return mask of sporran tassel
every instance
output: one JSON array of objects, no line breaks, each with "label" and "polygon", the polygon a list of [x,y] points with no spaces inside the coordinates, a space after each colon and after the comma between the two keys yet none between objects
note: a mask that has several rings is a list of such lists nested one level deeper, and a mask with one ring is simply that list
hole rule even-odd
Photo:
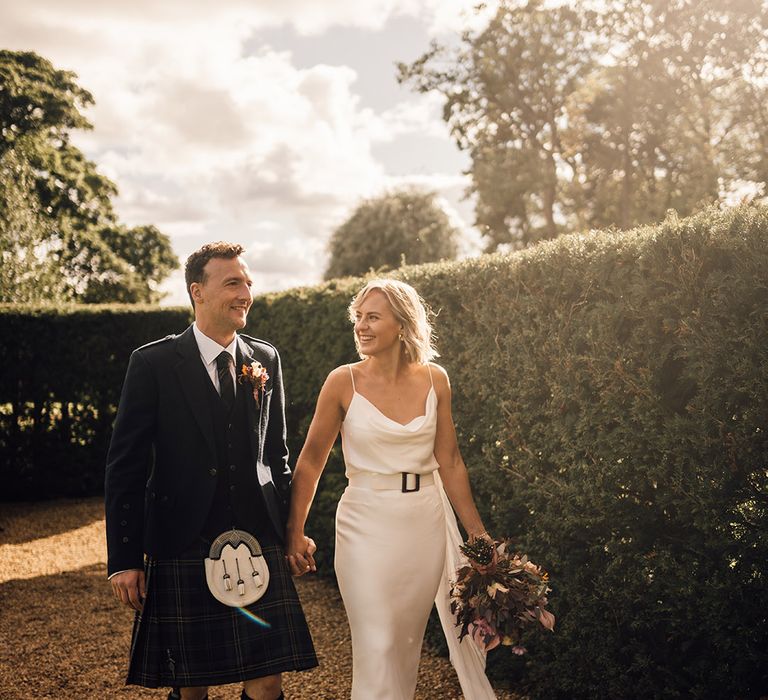
[{"label": "sporran tassel", "polygon": [[232,586],[231,582],[230,577],[226,569],[226,563],[222,562],[224,569],[224,574],[223,578],[225,590],[230,591],[232,590]]},{"label": "sporran tassel", "polygon": [[238,576],[237,586],[238,594],[242,597],[245,593],[245,585],[239,570],[239,560],[236,559],[236,564]]}]

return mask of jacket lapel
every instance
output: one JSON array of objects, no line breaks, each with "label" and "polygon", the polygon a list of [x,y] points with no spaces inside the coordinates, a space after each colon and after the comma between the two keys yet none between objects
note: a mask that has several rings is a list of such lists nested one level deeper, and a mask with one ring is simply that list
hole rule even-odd
[{"label": "jacket lapel", "polygon": [[179,355],[179,361],[175,367],[183,393],[191,409],[195,419],[209,447],[212,456],[216,456],[212,407],[210,398],[211,382],[201,359],[199,349],[195,340],[192,325],[176,339],[176,350]]},{"label": "jacket lapel", "polygon": [[[264,436],[261,433],[261,408],[262,402],[257,406],[251,385],[247,383],[239,384],[238,382],[237,391],[245,391],[246,395],[248,424],[250,441],[252,453],[254,458],[257,463],[261,463],[261,456],[260,447],[263,443]],[[258,361],[253,355],[251,348],[238,336],[237,341],[237,355],[236,374],[239,378],[243,364],[250,365],[251,362]]]}]

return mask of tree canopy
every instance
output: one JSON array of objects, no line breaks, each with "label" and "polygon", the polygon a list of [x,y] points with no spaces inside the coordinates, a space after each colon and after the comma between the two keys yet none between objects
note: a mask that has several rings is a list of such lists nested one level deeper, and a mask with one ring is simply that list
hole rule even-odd
[{"label": "tree canopy", "polygon": [[324,279],[363,274],[371,269],[393,269],[405,264],[414,264],[455,258],[457,251],[457,231],[451,224],[446,214],[436,201],[436,193],[412,189],[402,189],[363,201],[352,214],[333,234],[330,241],[330,260]]},{"label": "tree canopy", "polygon": [[159,299],[158,284],[179,264],[167,237],[152,225],[128,228],[118,222],[111,201],[118,191],[114,183],[97,171],[97,166],[70,142],[70,130],[92,128],[82,111],[95,101],[90,93],[77,85],[75,73],[56,69],[50,62],[34,53],[0,50],[0,254],[3,268],[0,301],[37,301],[54,299],[88,302],[151,302]]},{"label": "tree canopy", "polygon": [[763,0],[676,0],[662,4],[648,0],[617,0],[600,3],[581,2],[552,6],[539,0],[504,0],[484,29],[464,34],[457,48],[435,43],[417,62],[399,65],[400,80],[423,92],[436,91],[445,97],[443,114],[459,147],[471,155],[471,194],[477,198],[476,219],[490,251],[503,244],[518,248],[542,238],[551,238],[564,229],[613,226],[622,228],[662,219],[669,208],[685,215],[707,204],[721,201],[748,181],[752,192],[768,189],[768,39],[768,4]]}]

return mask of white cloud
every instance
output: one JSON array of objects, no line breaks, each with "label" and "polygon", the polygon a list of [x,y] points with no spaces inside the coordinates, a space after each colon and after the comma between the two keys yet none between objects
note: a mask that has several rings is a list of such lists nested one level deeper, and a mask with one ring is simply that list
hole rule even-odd
[{"label": "white cloud", "polygon": [[[324,241],[306,241],[295,238],[283,239],[280,233],[280,227],[271,222],[263,222],[257,227],[260,231],[259,239],[247,246],[244,257],[249,267],[253,282],[252,292],[256,295],[270,291],[316,284],[321,278],[326,266],[327,258]],[[183,270],[176,270],[161,286],[160,291],[166,294],[162,304],[166,305],[183,306],[189,301],[186,293]]]},{"label": "white cloud", "polygon": [[167,36],[169,28],[185,33],[191,25],[211,31],[217,26],[225,25],[247,29],[292,25],[300,35],[317,35],[334,26],[341,26],[376,30],[382,28],[392,17],[407,16],[422,19],[433,34],[451,33],[482,24],[498,5],[498,0],[485,1],[483,10],[477,11],[478,0],[361,0],[357,2],[346,0],[262,0],[224,0],[213,5],[209,0],[103,0],[29,0],[23,3],[14,3],[4,0],[4,21],[15,33],[23,26],[29,27],[24,35],[28,37],[36,26],[38,38],[48,28],[66,27],[70,33],[58,36],[60,45],[75,44],[75,40],[103,34],[125,38],[138,29],[145,35]]},{"label": "white cloud", "polygon": [[442,98],[434,92],[415,100],[401,102],[379,114],[370,114],[368,118],[368,133],[372,142],[390,142],[403,135],[410,134],[418,134],[424,137],[446,138],[448,129],[440,117],[440,112],[442,105]]},{"label": "white cloud", "polygon": [[421,16],[425,18],[428,23],[430,32],[434,35],[452,34],[459,33],[467,29],[476,30],[484,26],[496,11],[499,5],[498,0],[489,0],[483,3],[481,9],[476,9],[481,3],[474,0],[426,0],[422,3],[425,7]]},{"label": "white cloud", "polygon": [[414,186],[431,191],[458,190],[464,191],[469,183],[469,177],[462,174],[446,174],[437,173],[433,174],[414,174],[399,176],[390,176],[385,179],[387,189],[393,189],[410,186]]},{"label": "white cloud", "polygon": [[[355,4],[342,0],[226,0],[214,6],[206,0],[30,0],[21,4],[3,0],[0,45],[17,50],[33,50],[51,60],[56,67],[76,71],[79,84],[93,93],[97,104],[86,112],[95,129],[75,135],[75,141],[121,189],[116,204],[120,217],[130,225],[154,223],[171,236],[175,250],[182,259],[206,240],[229,238],[246,244],[261,290],[318,282],[326,262],[326,240],[360,200],[406,180],[456,195],[464,188],[465,177],[457,173],[431,173],[423,167],[418,176],[391,176],[373,151],[376,144],[397,144],[398,137],[422,135],[449,142],[436,97],[413,95],[379,113],[363,106],[355,91],[359,73],[351,66],[316,65],[297,69],[289,53],[264,48],[255,55],[243,55],[244,44],[257,28],[290,24],[300,33],[317,34],[332,26],[382,28],[390,17],[402,14],[420,18],[436,33],[459,27],[461,11],[474,5],[473,0],[367,0]],[[183,277],[176,273],[163,287],[172,292],[169,302],[185,303]]]},{"label": "white cloud", "polygon": [[[324,243],[317,241],[309,243],[295,239],[286,243],[279,240],[279,236],[269,240],[261,240],[249,245],[244,256],[253,274],[256,278],[266,275],[302,278],[297,273],[297,269],[310,269],[314,274],[324,261]],[[259,280],[255,278],[255,285],[260,287]]]}]

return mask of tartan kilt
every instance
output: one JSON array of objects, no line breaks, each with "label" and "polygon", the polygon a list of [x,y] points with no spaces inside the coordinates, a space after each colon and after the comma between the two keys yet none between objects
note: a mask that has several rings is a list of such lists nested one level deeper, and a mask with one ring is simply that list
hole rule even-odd
[{"label": "tartan kilt", "polygon": [[159,560],[148,558],[145,564],[146,598],[143,611],[135,616],[127,683],[152,688],[167,686],[185,687],[227,684],[284,672],[309,669],[318,665],[311,637],[281,546],[259,537],[270,574],[268,589],[262,598],[243,609],[269,623],[271,627],[267,629],[238,608],[229,607],[216,600],[209,591],[205,577],[204,558],[208,556],[210,543],[201,539],[175,559]]}]

